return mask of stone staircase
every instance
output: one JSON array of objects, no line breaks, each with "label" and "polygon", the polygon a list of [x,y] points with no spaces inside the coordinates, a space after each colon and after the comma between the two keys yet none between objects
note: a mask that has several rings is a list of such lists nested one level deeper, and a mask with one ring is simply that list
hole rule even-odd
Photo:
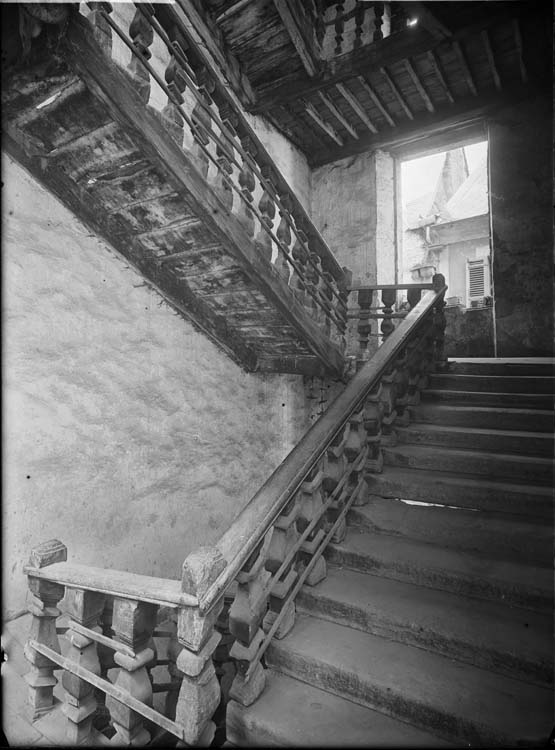
[{"label": "stone staircase", "polygon": [[544,747],[553,728],[553,511],[552,507],[553,449],[553,363],[546,361],[481,361],[452,363],[448,373],[433,375],[419,405],[412,408],[412,424],[397,430],[397,445],[384,448],[384,473],[370,476],[370,503],[350,510],[346,537],[327,549],[328,575],[317,587],[304,587],[298,596],[296,626],[283,640],[274,640],[266,655],[267,689],[248,709],[232,701],[228,707],[228,742],[244,746],[471,746]]}]

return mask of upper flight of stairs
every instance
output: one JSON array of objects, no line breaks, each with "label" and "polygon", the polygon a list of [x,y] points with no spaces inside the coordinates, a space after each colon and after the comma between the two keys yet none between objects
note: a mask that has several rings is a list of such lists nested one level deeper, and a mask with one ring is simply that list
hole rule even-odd
[{"label": "upper flight of stairs", "polygon": [[305,586],[298,595],[296,625],[283,640],[274,640],[266,655],[268,686],[258,701],[247,709],[232,701],[228,707],[228,740],[236,745],[408,747],[544,746],[554,726],[553,677],[553,364],[545,361],[483,361],[451,363],[448,374],[433,375],[419,405],[412,408],[412,424],[397,430],[397,444],[384,448],[384,473],[369,475],[369,504],[350,509],[346,538],[327,549],[328,575],[317,587]]}]

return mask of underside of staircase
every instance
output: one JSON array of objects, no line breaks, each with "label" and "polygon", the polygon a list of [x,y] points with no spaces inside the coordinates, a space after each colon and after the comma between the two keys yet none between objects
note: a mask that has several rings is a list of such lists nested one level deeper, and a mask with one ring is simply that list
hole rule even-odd
[{"label": "underside of staircase", "polygon": [[298,597],[295,627],[281,640],[274,639],[266,655],[267,689],[249,708],[230,701],[227,714],[227,740],[234,745],[247,746],[488,747],[544,747],[553,729],[553,363],[539,360],[478,360],[451,362],[447,373],[432,375],[418,405],[411,408],[411,425],[396,429],[396,444],[385,446],[383,474],[369,474],[370,502],[349,512],[346,536],[326,550],[328,576],[316,586],[304,586]]}]

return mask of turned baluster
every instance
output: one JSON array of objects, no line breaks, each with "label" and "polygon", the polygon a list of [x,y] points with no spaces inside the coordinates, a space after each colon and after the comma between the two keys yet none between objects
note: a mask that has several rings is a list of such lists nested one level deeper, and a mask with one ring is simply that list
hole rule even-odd
[{"label": "turned baluster", "polygon": [[[176,722],[183,728],[184,740],[188,745],[209,746],[213,739],[216,728],[212,718],[220,702],[220,689],[212,658],[215,651],[221,640],[221,636],[215,627],[223,607],[223,596],[203,615],[197,607],[180,607],[178,614],[178,625],[177,634],[179,643],[184,647],[177,656],[176,667],[183,675],[176,708]],[[182,574],[182,590],[201,599],[212,584],[225,568],[225,561],[218,549],[201,547],[185,559]]]},{"label": "turned baluster", "polygon": [[[149,48],[153,41],[154,36],[152,27],[141,11],[137,10],[130,25],[129,33],[136,51],[132,56],[128,69],[133,78],[137,92],[143,101],[147,103],[150,96],[150,74],[140,59],[149,60],[152,54]],[[153,9],[151,3],[144,3],[142,7],[152,13]]]},{"label": "turned baluster", "polygon": [[108,2],[90,2],[86,5],[93,11],[86,17],[93,28],[93,37],[103,50],[107,56],[111,57],[112,47],[112,29],[104,14],[110,14],[113,10],[112,4]]},{"label": "turned baluster", "polygon": [[[111,718],[109,711],[106,706],[106,695],[102,690],[96,689],[95,696],[97,705],[93,721],[93,726],[100,731],[104,730],[110,723]],[[104,679],[108,680],[108,671],[117,666],[114,660],[114,650],[98,642],[97,647],[97,652],[100,665],[100,676]],[[104,607],[100,617],[101,634],[109,638],[113,638],[112,622],[113,618],[113,599],[110,597],[106,597],[104,603]]]},{"label": "turned baluster", "polygon": [[344,3],[344,1],[336,2],[336,12],[334,28],[335,28],[335,36],[336,44],[334,52],[337,55],[341,54],[342,50],[344,27],[344,19],[343,15],[344,7]]},{"label": "turned baluster", "polygon": [[325,20],[325,14],[326,8],[324,0],[316,0],[316,19],[315,28],[316,38],[319,46],[321,47],[323,43],[325,36],[326,31]]},{"label": "turned baluster", "polygon": [[[270,263],[272,259],[272,239],[268,231],[273,231],[273,225],[276,209],[270,190],[264,186],[258,207],[261,214],[261,224],[259,232],[255,239],[255,244],[262,257]],[[270,167],[265,166],[261,168],[262,175],[267,183],[271,183],[272,171]]]},{"label": "turned baluster", "polygon": [[349,432],[345,448],[345,453],[349,466],[349,477],[347,493],[350,498],[355,490],[357,494],[352,506],[364,506],[368,501],[368,489],[364,477],[365,469],[369,453],[367,432],[365,426],[366,413],[364,403],[349,417]]},{"label": "turned baluster", "polygon": [[212,103],[211,95],[215,88],[215,82],[206,67],[201,67],[197,74],[198,92],[199,92],[201,101],[196,102],[192,112],[192,131],[194,140],[193,151],[193,155],[197,163],[199,170],[204,177],[207,177],[210,160],[206,152],[211,142],[210,134],[212,127],[212,119],[210,113],[210,107]]},{"label": "turned baluster", "polygon": [[382,422],[384,411],[384,405],[382,401],[382,387],[380,383],[366,398],[364,406],[364,417],[363,422],[366,435],[366,440],[368,447],[368,457],[366,461],[366,469],[373,473],[380,473],[383,468],[383,456],[381,448],[382,430]]},{"label": "turned baluster", "polygon": [[[56,630],[56,619],[61,615],[57,605],[64,595],[64,587],[55,583],[28,575],[28,589],[27,608],[32,617],[28,641],[35,641],[50,648],[60,654],[60,647]],[[29,686],[28,701],[31,707],[31,715],[34,720],[50,709],[53,704],[53,690],[57,682],[53,671],[59,667],[46,657],[36,651],[27,643],[24,649],[24,655],[31,665],[30,672],[25,675],[25,680]],[[44,568],[54,563],[67,561],[67,548],[59,540],[51,540],[32,548],[29,565],[35,568]]]},{"label": "turned baluster", "polygon": [[363,289],[358,292],[359,319],[357,327],[359,344],[359,352],[356,365],[358,370],[370,359],[369,344],[369,339],[372,329],[370,318],[374,291],[370,289]]},{"label": "turned baluster", "polygon": [[405,347],[395,361],[395,408],[396,414],[395,425],[400,426],[406,426],[410,421],[410,414],[408,409],[409,403],[409,395],[408,391],[409,383],[409,368],[408,353]]},{"label": "turned baluster", "polygon": [[168,65],[165,71],[165,79],[172,96],[168,96],[168,102],[161,112],[164,125],[171,136],[180,146],[183,144],[184,128],[184,120],[177,105],[174,100],[180,104],[184,103],[183,93],[186,88],[186,80],[184,76],[180,65],[176,57],[172,56]]},{"label": "turned baluster", "polygon": [[[305,568],[312,559],[315,551],[321,542],[325,534],[323,529],[325,521],[322,510],[324,502],[322,485],[324,477],[323,466],[323,460],[320,460],[311,471],[301,486],[301,502],[297,524],[298,531],[302,534],[313,520],[318,517],[319,519],[301,546],[299,556],[299,574]],[[325,558],[321,555],[304,582],[308,585],[314,586],[326,577],[327,573]]]},{"label": "turned baluster", "polygon": [[[239,217],[245,229],[250,237],[254,237],[255,225],[253,213],[250,207],[253,201],[253,195],[255,187],[255,180],[253,172],[247,157],[243,157],[242,162],[242,167],[239,176],[239,183],[244,200],[241,201],[239,209]],[[241,145],[246,154],[254,160],[256,156],[257,150],[250,136],[246,135],[241,138]]]},{"label": "turned baluster", "polygon": [[282,246],[278,248],[278,253],[275,263],[275,267],[278,275],[289,285],[290,272],[291,268],[284,251],[290,252],[290,246],[292,237],[291,230],[292,219],[290,214],[291,202],[290,197],[286,194],[282,194],[280,198],[281,207],[279,213],[281,218],[277,230],[276,235]]},{"label": "turned baluster", "polygon": [[373,2],[374,16],[374,23],[375,29],[373,33],[373,41],[375,42],[379,41],[383,39],[383,34],[382,27],[383,23],[384,7],[384,2]]},{"label": "turned baluster", "polygon": [[383,413],[381,422],[382,430],[382,437],[381,441],[383,445],[396,445],[396,436],[393,427],[395,421],[397,417],[397,412],[395,407],[397,398],[397,371],[394,366],[390,366],[382,377],[381,382],[381,400],[383,407]]},{"label": "turned baluster", "polygon": [[315,291],[318,302],[315,301],[315,317],[321,327],[326,328],[327,318],[325,307],[325,298],[326,282],[324,278],[321,259],[319,255],[315,253],[311,255],[315,269]]},{"label": "turned baluster", "polygon": [[339,336],[338,341],[342,350],[345,351],[347,343],[348,307],[348,299],[350,291],[350,286],[352,282],[352,272],[344,266],[342,269],[343,272],[337,281],[337,285],[338,297],[335,303],[336,318],[338,319],[338,332]]},{"label": "turned baluster", "polygon": [[[127,645],[135,655],[131,656],[121,652],[116,652],[113,659],[120,668],[115,685],[125,692],[149,706],[152,706],[152,687],[147,668],[155,657],[153,649],[149,646],[156,623],[157,606],[136,600],[115,597],[112,626],[115,640]],[[112,740],[114,744],[139,746],[147,744],[151,738],[145,726],[143,717],[109,695],[106,700],[106,705],[111,715],[116,734]]]},{"label": "turned baluster", "polygon": [[273,529],[270,529],[247,560],[237,576],[237,592],[229,613],[229,630],[237,638],[230,651],[230,655],[236,660],[237,672],[230,690],[230,698],[245,706],[250,706],[264,690],[266,675],[261,663],[256,661],[256,654],[264,638],[264,632],[261,627],[268,608],[268,594],[267,587],[271,574],[265,567],[267,556],[271,542]]},{"label": "turned baluster", "polygon": [[229,212],[233,209],[233,192],[232,185],[234,168],[233,164],[235,151],[234,152],[233,139],[237,138],[238,115],[234,111],[227,101],[222,101],[217,105],[221,120],[227,132],[221,131],[220,138],[223,145],[218,144],[216,149],[217,157],[217,161],[220,171],[220,182],[218,188],[219,195]]},{"label": "turned baluster", "polygon": [[323,271],[323,280],[324,284],[322,288],[323,301],[325,308],[325,319],[324,326],[326,334],[331,338],[334,343],[340,344],[341,340],[341,334],[338,328],[336,317],[334,314],[334,304],[336,299],[337,287],[335,280],[332,274],[327,271]]},{"label": "turned baluster", "polygon": [[229,590],[225,593],[223,606],[215,626],[217,632],[221,635],[221,639],[213,654],[213,660],[215,671],[220,687],[220,702],[213,718],[216,728],[215,744],[219,746],[217,733],[221,733],[225,738],[227,706],[231,687],[237,673],[235,661],[231,656],[230,651],[235,639],[229,628],[229,611],[235,595],[235,591]]},{"label": "turned baluster", "polygon": [[[446,322],[446,317],[444,311],[445,306],[444,295],[442,295],[436,302],[433,309],[433,324],[434,346],[434,368],[439,371],[447,369],[448,365],[447,359],[444,354],[444,345]],[[445,285],[445,277],[441,274],[434,274],[432,281],[434,292],[439,292]]]},{"label": "turned baluster", "polygon": [[418,304],[421,299],[422,293],[422,288],[409,288],[407,291],[407,300],[409,305],[409,309],[414,308]]},{"label": "turned baluster", "polygon": [[381,324],[382,341],[385,341],[390,334],[394,331],[395,327],[392,316],[394,307],[396,302],[396,289],[383,289],[381,295],[383,307],[382,313],[384,317]]},{"label": "turned baluster", "polygon": [[179,642],[177,636],[177,626],[178,614],[177,611],[171,614],[168,626],[170,633],[167,648],[168,673],[172,687],[167,691],[165,702],[165,715],[172,720],[175,719],[176,708],[177,704],[180,686],[183,674],[177,667],[177,659],[183,647]]},{"label": "turned baluster", "polygon": [[[326,451],[323,470],[324,476],[322,484],[326,498],[338,491],[338,486],[344,475],[348,465],[345,449],[348,439],[350,428],[349,423],[339,431]],[[344,487],[332,501],[326,514],[326,524],[329,529],[340,515],[345,502],[348,496],[348,488]],[[346,525],[345,518],[342,518],[332,537],[333,542],[338,543],[342,541],[346,532]]]},{"label": "turned baluster", "polygon": [[355,37],[353,45],[354,49],[359,49],[362,45],[362,41],[363,27],[366,9],[366,5],[360,0],[356,0],[354,16],[355,22]]},{"label": "turned baluster", "polygon": [[299,227],[299,221],[296,221],[298,235],[295,240],[292,251],[292,255],[297,265],[298,271],[294,270],[292,276],[291,285],[298,300],[305,306],[307,305],[306,280],[306,267],[309,255],[306,242],[306,235]]},{"label": "turned baluster", "polygon": [[[64,611],[71,620],[67,634],[70,644],[67,656],[72,662],[98,676],[101,672],[96,641],[72,628],[72,623],[76,623],[101,634],[100,619],[104,609],[105,595],[95,592],[76,589],[68,589],[64,601]],[[91,737],[94,716],[97,708],[97,704],[94,687],[88,682],[78,677],[69,671],[64,671],[62,681],[66,693],[63,711],[68,720],[67,738],[71,745],[79,745]]]}]

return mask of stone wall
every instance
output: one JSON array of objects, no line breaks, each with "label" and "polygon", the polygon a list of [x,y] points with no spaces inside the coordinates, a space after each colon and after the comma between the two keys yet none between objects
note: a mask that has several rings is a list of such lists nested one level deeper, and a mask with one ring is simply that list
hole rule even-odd
[{"label": "stone wall", "polygon": [[489,134],[493,262],[497,356],[551,356],[553,352],[553,287],[552,150],[552,110],[550,97],[546,97],[517,108],[508,108],[497,114],[490,124]]},{"label": "stone wall", "polygon": [[173,311],[122,258],[88,232],[55,198],[37,185],[18,165],[3,157],[4,349],[4,460],[3,526],[4,616],[15,616],[24,606],[26,583],[21,570],[33,545],[50,538],[60,538],[69,548],[69,560],[178,579],[183,558],[197,545],[214,542],[311,424],[301,376],[246,374],[204,336]]}]

